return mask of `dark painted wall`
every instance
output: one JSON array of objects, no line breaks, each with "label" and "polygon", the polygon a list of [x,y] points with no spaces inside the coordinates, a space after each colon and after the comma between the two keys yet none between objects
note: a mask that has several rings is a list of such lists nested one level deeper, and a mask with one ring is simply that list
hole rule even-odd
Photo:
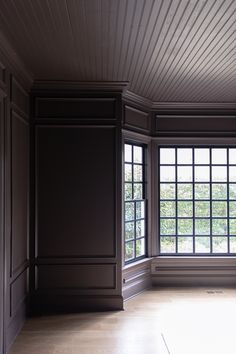
[{"label": "dark painted wall", "polygon": [[28,291],[28,274],[29,264],[28,247],[29,225],[29,125],[29,98],[27,93],[14,76],[9,73],[7,69],[2,66],[4,72],[1,75],[0,89],[2,93],[0,96],[0,154],[1,158],[0,165],[0,250],[1,254],[0,275],[1,290],[0,303],[1,320],[0,325],[1,353],[6,351],[23,325],[26,315],[26,307]]},{"label": "dark painted wall", "polygon": [[114,94],[86,94],[54,92],[34,92],[32,102],[34,122],[34,132],[33,143],[35,168],[32,172],[35,187],[34,202],[35,218],[33,228],[33,239],[31,254],[33,266],[32,273],[32,289],[31,304],[33,312],[60,311],[72,311],[80,309],[120,309],[124,306],[121,294],[121,221],[120,209],[121,199],[121,139],[120,118],[121,112],[120,95]]}]

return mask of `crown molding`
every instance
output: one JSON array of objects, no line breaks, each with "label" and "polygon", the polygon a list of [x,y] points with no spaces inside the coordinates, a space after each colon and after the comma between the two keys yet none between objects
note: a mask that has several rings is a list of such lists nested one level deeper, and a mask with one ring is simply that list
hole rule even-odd
[{"label": "crown molding", "polygon": [[128,103],[135,104],[137,104],[143,108],[146,109],[150,110],[152,106],[152,101],[144,97],[134,93],[128,90],[126,90],[126,91],[123,95],[124,100]]},{"label": "crown molding", "polygon": [[35,80],[32,89],[35,90],[64,90],[95,91],[99,91],[116,92],[123,93],[126,91],[128,83],[127,81],[122,82],[116,81],[118,82],[100,81],[90,81],[86,82],[74,81],[70,81],[52,80],[54,81],[46,80]]},{"label": "crown molding", "polygon": [[29,91],[32,86],[33,82],[33,75],[28,70],[25,66],[25,65],[20,58],[9,42],[6,38],[2,33],[0,30],[0,54],[1,60],[5,67],[9,69],[18,79],[25,87],[28,91]]}]

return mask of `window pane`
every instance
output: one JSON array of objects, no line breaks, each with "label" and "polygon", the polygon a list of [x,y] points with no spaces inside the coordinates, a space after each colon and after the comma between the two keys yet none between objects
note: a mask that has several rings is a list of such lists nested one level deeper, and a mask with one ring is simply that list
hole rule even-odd
[{"label": "window pane", "polygon": [[213,182],[212,187],[212,199],[227,199],[227,184],[214,184]]},{"label": "window pane", "polygon": [[179,201],[177,207],[178,205],[178,217],[192,217],[193,215],[193,203],[188,201]]},{"label": "window pane", "polygon": [[196,253],[210,253],[210,237],[195,237],[195,249]]},{"label": "window pane", "polygon": [[236,237],[230,237],[229,241],[230,239],[230,253],[236,253]]},{"label": "window pane", "polygon": [[212,216],[217,217],[226,217],[227,215],[227,202],[223,202],[219,201],[221,202],[216,201],[218,202],[213,201],[212,204]]},{"label": "window pane", "polygon": [[132,181],[132,165],[128,164],[125,164],[125,181]]},{"label": "window pane", "polygon": [[134,220],[134,202],[126,202],[125,205],[125,219],[126,221],[130,220]]},{"label": "window pane", "polygon": [[160,240],[160,249],[161,253],[175,253],[176,249],[176,238],[174,237],[161,237]]},{"label": "window pane", "polygon": [[143,162],[143,158],[142,154],[143,152],[143,148],[138,146],[134,146],[133,149],[133,162],[141,163]]},{"label": "window pane", "polygon": [[212,234],[215,235],[227,235],[227,219],[213,219],[212,222]]},{"label": "window pane", "polygon": [[190,166],[178,166],[177,171],[178,181],[189,182],[193,181],[192,180],[192,167]]},{"label": "window pane", "polygon": [[125,162],[132,162],[132,146],[127,144],[125,144],[125,156],[124,158]]},{"label": "window pane", "polygon": [[229,216],[232,217],[236,217],[236,201],[231,202],[233,201],[229,202]]},{"label": "window pane", "polygon": [[210,216],[210,203],[206,201],[196,201],[195,204],[195,216],[198,217],[206,217]]},{"label": "window pane", "polygon": [[163,148],[161,148],[160,151],[160,164],[175,164],[175,149]]},{"label": "window pane", "polygon": [[180,164],[192,164],[192,149],[184,148],[178,148],[177,151],[177,163]]},{"label": "window pane", "polygon": [[125,223],[125,240],[133,239],[134,237],[134,222],[129,222]]},{"label": "window pane", "polygon": [[160,181],[163,182],[174,182],[175,180],[175,167],[173,166],[161,166],[160,169]]},{"label": "window pane", "polygon": [[195,199],[209,199],[210,197],[210,185],[208,184],[195,184]]},{"label": "window pane", "polygon": [[160,186],[160,199],[175,199],[175,184],[169,184],[161,183]]},{"label": "window pane", "polygon": [[145,202],[143,201],[139,201],[141,202],[136,202],[136,219],[144,218],[145,216]]},{"label": "window pane", "polygon": [[236,148],[230,148],[229,151],[229,164],[236,164]]},{"label": "window pane", "polygon": [[195,166],[194,169],[195,177],[195,181],[198,182],[208,182],[210,179],[210,174],[209,167],[207,166]]},{"label": "window pane", "polygon": [[227,149],[215,148],[217,149],[212,149],[212,164],[227,164]]},{"label": "window pane", "polygon": [[135,201],[137,199],[143,199],[143,187],[141,183],[136,183],[133,185],[134,189],[134,197]]},{"label": "window pane", "polygon": [[198,235],[209,235],[210,233],[210,220],[208,219],[196,219],[195,222],[195,234]]},{"label": "window pane", "polygon": [[125,200],[133,199],[132,198],[132,184],[130,183],[125,183]]},{"label": "window pane", "polygon": [[160,234],[163,235],[175,235],[176,231],[175,230],[176,223],[175,219],[160,219]]},{"label": "window pane", "polygon": [[133,241],[125,243],[125,260],[127,261],[132,259],[133,257],[134,259],[134,242]]},{"label": "window pane", "polygon": [[193,197],[192,184],[179,184],[177,185],[178,195],[178,199],[192,199]]},{"label": "window pane", "polygon": [[192,235],[193,233],[193,220],[189,219],[178,219],[178,235]]},{"label": "window pane", "polygon": [[236,182],[236,167],[234,166],[230,166],[229,169],[229,181],[232,182]]},{"label": "window pane", "polygon": [[209,149],[205,148],[195,148],[194,151],[194,163],[197,164],[209,164],[210,159],[209,158]]},{"label": "window pane", "polygon": [[145,224],[144,220],[139,220],[137,221],[136,222],[136,237],[140,237],[145,236]]},{"label": "window pane", "polygon": [[228,248],[227,237],[213,237],[212,242],[213,253],[226,253],[228,252]]},{"label": "window pane", "polygon": [[181,253],[192,253],[193,251],[193,241],[192,237],[178,237],[178,252]]},{"label": "window pane", "polygon": [[138,165],[134,165],[134,171],[133,169],[134,177],[134,181],[136,181],[141,182],[143,179],[142,166]]},{"label": "window pane", "polygon": [[163,217],[174,217],[176,213],[175,214],[176,204],[174,201],[162,201],[160,204],[160,216]]},{"label": "window pane", "polygon": [[236,184],[229,184],[229,199],[236,199]]},{"label": "window pane", "polygon": [[236,219],[230,219],[229,222],[230,232],[229,230],[230,235],[236,235]]},{"label": "window pane", "polygon": [[219,166],[212,166],[212,181],[214,182],[223,181],[221,182],[227,181],[227,168],[222,166],[223,167]]},{"label": "window pane", "polygon": [[136,257],[139,257],[145,254],[145,239],[143,238],[139,239],[136,242]]}]

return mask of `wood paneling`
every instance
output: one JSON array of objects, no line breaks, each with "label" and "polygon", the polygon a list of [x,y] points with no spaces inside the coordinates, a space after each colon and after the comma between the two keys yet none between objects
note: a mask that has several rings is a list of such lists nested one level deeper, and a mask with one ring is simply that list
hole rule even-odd
[{"label": "wood paneling", "polygon": [[19,111],[21,115],[22,115],[27,119],[29,115],[29,97],[27,93],[16,79],[12,76],[11,81],[11,103],[15,110]]},{"label": "wood paneling", "polygon": [[37,256],[42,257],[74,257],[110,257],[115,256],[116,234],[116,193],[115,188],[116,158],[116,133],[115,128],[95,128],[38,126],[36,133],[36,160],[37,172],[36,189],[37,210],[36,218]]},{"label": "wood paneling", "polygon": [[12,130],[12,174],[12,218],[11,247],[11,271],[13,275],[28,259],[28,237],[29,223],[28,216],[29,212],[28,208],[29,196],[29,166],[28,168],[29,160],[29,127],[27,122],[22,119],[19,115],[12,111],[12,120],[11,124]]},{"label": "wood paneling", "polygon": [[11,299],[10,306],[10,317],[14,317],[19,309],[26,300],[28,293],[28,269],[25,269],[14,281],[11,285],[10,288]]},{"label": "wood paneling", "polygon": [[129,129],[130,128],[147,134],[148,133],[150,132],[150,117],[148,112],[145,112],[129,106],[125,104],[124,111],[124,127]]}]

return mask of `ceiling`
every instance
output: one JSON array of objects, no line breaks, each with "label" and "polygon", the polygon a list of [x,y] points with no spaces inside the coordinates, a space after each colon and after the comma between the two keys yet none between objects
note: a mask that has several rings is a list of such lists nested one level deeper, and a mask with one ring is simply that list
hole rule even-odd
[{"label": "ceiling", "polygon": [[236,0],[101,0],[0,0],[0,30],[19,56],[35,80],[102,81],[128,81],[130,92],[154,102],[236,103]]}]

